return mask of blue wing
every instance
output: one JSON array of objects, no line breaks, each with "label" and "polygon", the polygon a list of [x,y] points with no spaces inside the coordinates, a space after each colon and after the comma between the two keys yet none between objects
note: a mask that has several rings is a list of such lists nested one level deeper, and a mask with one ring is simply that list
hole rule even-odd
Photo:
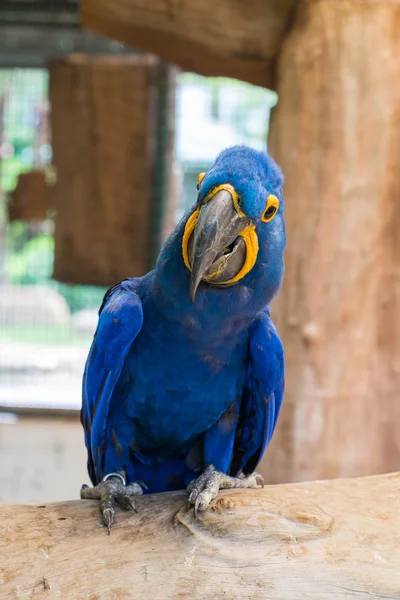
[{"label": "blue wing", "polygon": [[136,292],[138,280],[134,279],[128,279],[121,282],[109,290],[105,296],[99,312],[99,321],[85,366],[83,379],[81,420],[85,431],[85,442],[88,453],[88,471],[93,484],[97,484],[103,476],[103,469],[107,421],[110,402],[114,389],[120,375],[127,354],[133,342],[141,329],[143,321],[143,312],[140,298]]},{"label": "blue wing", "polygon": [[282,402],[284,390],[284,354],[282,344],[274,325],[268,309],[253,323],[250,335],[249,364],[243,394],[231,470],[237,475],[241,472],[250,473],[254,471],[261,460],[274,432]]},{"label": "blue wing", "polygon": [[280,411],[284,389],[284,356],[282,344],[267,309],[252,325],[250,333],[247,375],[241,397],[235,400],[230,408],[206,433],[204,443],[204,456],[206,464],[213,464],[217,469],[235,476],[242,472],[249,473],[253,472],[259,463],[272,437]]}]

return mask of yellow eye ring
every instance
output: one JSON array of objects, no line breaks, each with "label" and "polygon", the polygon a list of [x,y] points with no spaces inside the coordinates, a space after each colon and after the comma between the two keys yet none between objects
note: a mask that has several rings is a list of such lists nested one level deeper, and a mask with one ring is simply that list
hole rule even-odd
[{"label": "yellow eye ring", "polygon": [[205,176],[205,172],[203,172],[199,174],[197,182],[197,190],[199,190],[201,183],[203,180]]},{"label": "yellow eye ring", "polygon": [[276,215],[278,211],[279,207],[279,199],[274,195],[270,194],[268,197],[266,206],[262,216],[261,219],[262,222],[267,223],[271,221]]}]

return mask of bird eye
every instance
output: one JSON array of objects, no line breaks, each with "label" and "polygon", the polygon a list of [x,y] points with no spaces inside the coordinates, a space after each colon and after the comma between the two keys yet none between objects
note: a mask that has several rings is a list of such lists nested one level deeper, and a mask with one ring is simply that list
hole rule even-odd
[{"label": "bird eye", "polygon": [[276,211],[276,207],[272,206],[270,206],[265,212],[263,216],[265,220],[272,218]]},{"label": "bird eye", "polygon": [[262,221],[266,223],[272,220],[276,214],[278,210],[279,206],[279,202],[278,198],[274,195],[270,194],[268,197],[266,206],[263,214],[261,218]]},{"label": "bird eye", "polygon": [[205,172],[203,172],[199,174],[197,182],[197,190],[199,190],[201,183],[204,178],[205,174]]}]

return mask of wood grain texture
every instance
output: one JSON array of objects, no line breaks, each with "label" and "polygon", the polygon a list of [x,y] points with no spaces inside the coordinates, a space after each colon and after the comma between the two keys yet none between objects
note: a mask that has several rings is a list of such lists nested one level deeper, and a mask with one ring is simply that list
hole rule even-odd
[{"label": "wood grain texture", "polygon": [[64,60],[57,61],[50,66],[50,85],[53,161],[57,169],[57,181],[54,191],[56,210],[54,278],[62,282],[108,286],[124,278],[146,274],[149,266],[150,217],[153,188],[154,161],[156,149],[154,126],[157,94],[157,61],[152,57],[92,57],[73,55]]},{"label": "wood grain texture", "polygon": [[29,172],[19,174],[15,188],[11,193],[8,205],[8,221],[11,222],[18,220],[34,222],[42,221],[47,218],[48,210],[51,204],[51,190],[46,180],[46,175],[44,170],[33,170]]},{"label": "wood grain texture", "polygon": [[400,464],[400,281],[400,101],[400,2],[314,0],[301,3],[294,27],[283,45],[279,68],[279,102],[272,119],[269,149],[284,171],[286,180],[284,188],[288,246],[285,255],[286,271],[283,289],[273,308],[273,315],[283,340],[287,364],[287,384],[284,406],[277,430],[263,465],[268,482],[278,482],[369,475],[396,470]]},{"label": "wood grain texture", "polygon": [[119,512],[110,538],[100,525],[98,506],[95,501],[78,501],[37,506],[29,505],[0,505],[0,599],[117,600],[121,599],[152,600],[186,599],[201,600],[228,598],[232,600],[298,600],[303,597],[312,600],[370,600],[374,598],[400,599],[400,548],[398,532],[400,527],[400,472],[376,477],[274,486],[256,490],[223,491],[207,512],[194,521],[192,510],[188,512],[185,493],[173,493],[137,498],[138,514]]},{"label": "wood grain texture", "polygon": [[84,26],[96,33],[124,42],[141,51],[157,54],[163,61],[174,63],[187,70],[210,76],[223,76],[232,77],[265,87],[275,88],[276,60],[296,0],[221,0],[217,3],[210,0],[154,0],[150,3],[142,0],[83,0],[80,5],[81,17]]}]

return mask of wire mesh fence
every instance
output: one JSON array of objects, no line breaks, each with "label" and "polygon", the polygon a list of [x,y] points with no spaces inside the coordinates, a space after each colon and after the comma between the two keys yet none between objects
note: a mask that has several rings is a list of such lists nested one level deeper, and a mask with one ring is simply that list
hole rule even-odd
[{"label": "wire mesh fence", "polygon": [[[55,156],[63,141],[56,145],[51,125],[63,107],[59,104],[52,117],[50,97],[51,65],[74,55],[91,60],[100,57],[128,58],[139,53],[115,40],[102,38],[85,31],[79,25],[79,0],[0,0],[0,464],[0,502],[36,502],[76,498],[79,488],[87,476],[82,430],[77,418],[81,403],[81,382],[85,361],[97,322],[97,312],[107,287],[63,282],[54,279],[56,215],[55,190],[61,179],[57,172]],[[230,145],[244,143],[259,149],[266,148],[270,108],[276,103],[275,93],[233,80],[203,77],[161,66],[161,79],[158,84],[158,97],[149,126],[156,146],[149,236],[149,263],[154,264],[159,245],[195,199],[198,174],[211,165],[219,151]],[[79,87],[79,78],[73,83],[76,94],[87,94],[86,120],[90,121],[91,151],[102,153],[103,166],[109,155],[115,162],[115,151],[127,165],[125,172],[138,166],[137,156],[144,148],[134,144],[124,157],[115,134],[104,141],[99,126],[99,116],[91,94],[90,84]],[[124,183],[103,188],[103,196],[115,192],[109,200],[112,205]],[[107,84],[102,91],[107,100],[114,94],[111,111],[122,101]],[[66,114],[63,121],[73,118],[68,102],[64,102]],[[73,419],[42,419],[46,415],[61,416],[67,414]],[[170,87],[167,80],[174,73],[174,85]],[[128,276],[138,275],[133,267]],[[74,186],[70,185],[71,194],[77,194]],[[81,144],[80,151],[84,154],[86,146]],[[72,134],[67,143],[74,143]]]},{"label": "wire mesh fence", "polygon": [[[68,285],[52,279],[54,255],[54,215],[50,209],[43,217],[20,219],[15,205],[22,199],[30,207],[43,200],[37,197],[50,192],[57,175],[52,164],[52,153],[48,88],[49,81],[47,69],[0,69],[0,196],[1,200],[0,305],[0,407],[27,407],[49,409],[80,409],[80,385],[84,362],[97,321],[97,311],[106,288],[86,285]],[[226,146],[244,143],[263,150],[266,146],[270,110],[277,100],[272,92],[229,79],[207,78],[190,73],[180,73],[177,80],[174,116],[174,142],[172,171],[174,198],[169,230],[195,200],[197,175],[211,165],[217,153]],[[26,182],[23,175],[42,174],[43,185],[36,192],[31,180]],[[161,189],[161,202],[167,190]]]},{"label": "wire mesh fence", "polygon": [[[78,406],[83,361],[95,326],[95,313],[105,290],[100,288],[62,284],[52,279],[54,248],[54,220],[50,216],[41,220],[10,219],[14,199],[24,173],[41,172],[50,186],[54,174],[51,166],[52,154],[49,123],[48,76],[46,70],[4,69],[0,71],[0,93],[2,112],[2,126],[0,150],[0,175],[2,247],[0,269],[0,406],[64,407]],[[36,202],[29,185],[22,193],[29,203]]]}]

